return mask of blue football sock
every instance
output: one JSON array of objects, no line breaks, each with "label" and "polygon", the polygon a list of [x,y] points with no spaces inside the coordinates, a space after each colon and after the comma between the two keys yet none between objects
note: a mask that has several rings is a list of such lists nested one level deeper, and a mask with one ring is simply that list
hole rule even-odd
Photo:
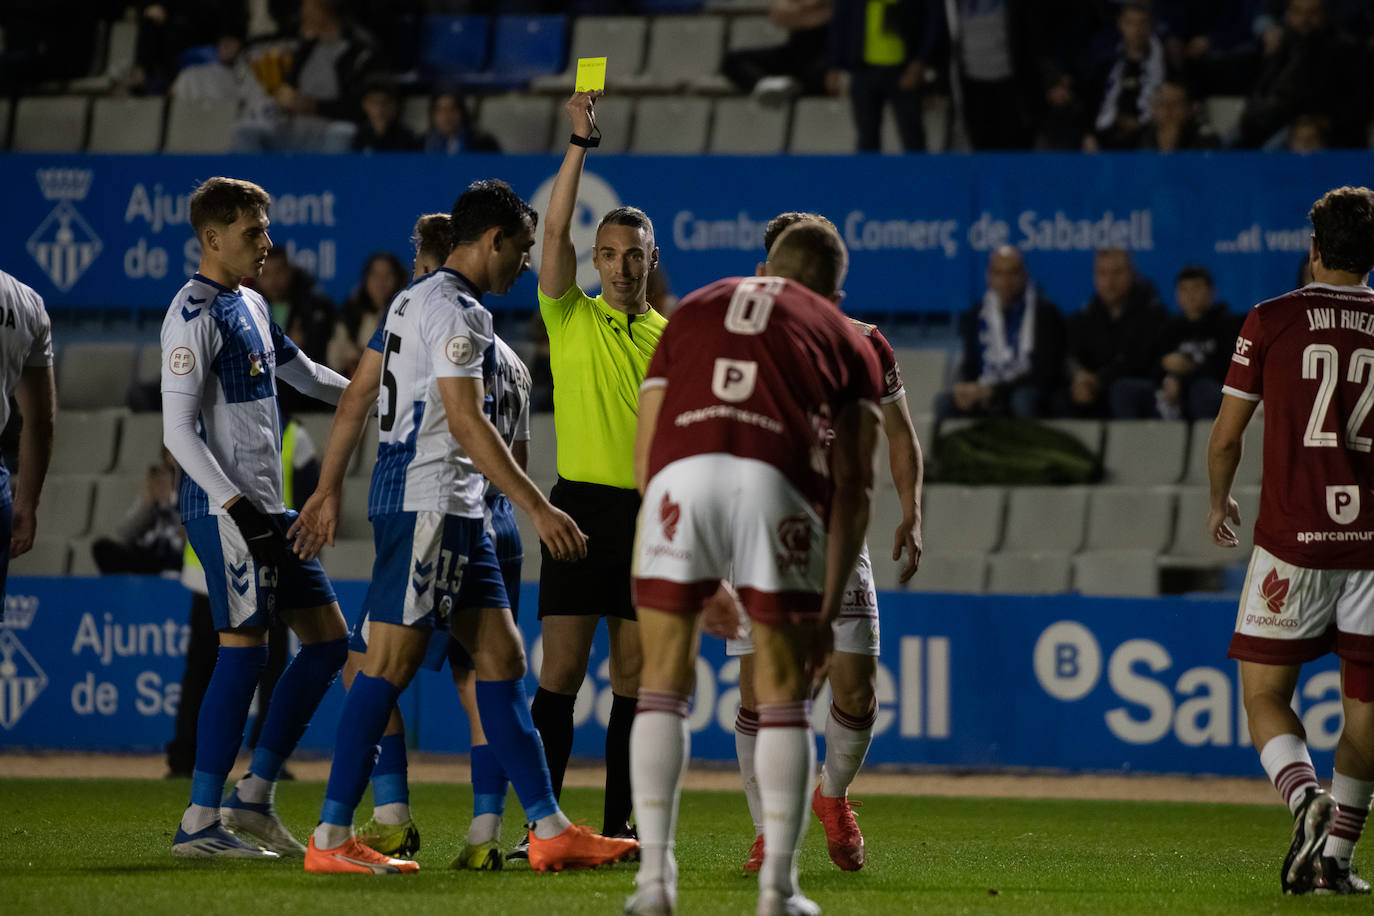
[{"label": "blue football sock", "polygon": [[250,705],[268,655],[267,645],[235,647],[221,646],[211,678],[203,698],[197,725],[197,745],[191,797],[191,804],[218,809],[224,785],[240,746]]},{"label": "blue football sock", "polygon": [[492,753],[514,787],[525,811],[527,821],[535,822],[558,812],[542,744],[532,721],[522,678],[503,681],[476,681],[476,697],[480,717]]},{"label": "blue football sock", "polygon": [[507,781],[505,773],[488,744],[473,746],[471,750],[471,778],[474,795],[473,817],[487,814],[503,815],[507,790]]},{"label": "blue football sock", "polygon": [[321,819],[324,823],[348,827],[352,824],[354,812],[362,797],[379,752],[378,744],[400,690],[383,678],[372,677],[359,673],[354,680],[340,715],[335,748]]},{"label": "blue football sock", "polygon": [[283,671],[272,693],[272,700],[250,766],[251,774],[273,783],[278,777],[285,759],[291,754],[308,726],[316,708],[336,678],[347,656],[347,638],[304,645]]},{"label": "blue football sock", "polygon": [[380,741],[380,752],[372,773],[374,806],[400,803],[408,805],[408,770],[405,734],[401,733],[383,735]]}]

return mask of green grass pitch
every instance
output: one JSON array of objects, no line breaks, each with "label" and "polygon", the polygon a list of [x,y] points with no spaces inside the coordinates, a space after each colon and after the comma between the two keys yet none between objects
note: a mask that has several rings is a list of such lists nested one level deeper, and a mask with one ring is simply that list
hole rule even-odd
[{"label": "green grass pitch", "polygon": [[[858,815],[867,839],[868,865],[859,873],[840,873],[826,857],[822,830],[813,819],[802,856],[802,887],[830,914],[940,913],[1161,914],[1331,912],[1370,908],[1370,898],[1281,898],[1277,868],[1286,849],[1288,819],[1282,807],[1161,803],[868,797]],[[173,860],[168,849],[189,786],[184,781],[0,780],[0,912],[15,914],[267,914],[294,913],[561,916],[565,914],[618,914],[633,883],[634,866],[620,865],[594,871],[539,875],[520,864],[497,874],[449,871],[470,811],[470,792],[463,785],[413,785],[412,802],[422,832],[421,873],[403,877],[320,877],[304,874],[298,862],[220,862]],[[678,837],[681,914],[752,914],[757,883],[739,870],[751,838],[743,798],[739,793],[688,792],[683,800]],[[282,784],[277,802],[284,820],[303,839],[315,821],[324,786],[303,782]],[[570,815],[599,826],[600,792],[568,789],[563,802]],[[519,806],[511,797],[504,840],[510,845],[518,832]]]}]

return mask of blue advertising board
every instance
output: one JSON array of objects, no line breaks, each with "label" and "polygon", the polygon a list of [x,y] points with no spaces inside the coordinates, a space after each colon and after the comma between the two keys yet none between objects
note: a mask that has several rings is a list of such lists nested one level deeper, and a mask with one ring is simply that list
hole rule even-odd
[{"label": "blue advertising board", "polygon": [[[1367,183],[1374,157],[1370,152],[1335,152],[1309,156],[1236,152],[1211,154],[1026,155],[695,157],[592,156],[584,177],[573,232],[582,286],[599,286],[590,258],[596,220],[621,203],[640,206],[654,219],[662,265],[679,296],[724,276],[750,274],[761,259],[764,224],[780,210],[823,212],[838,224],[852,255],[846,303],[857,312],[960,311],[982,293],[987,253],[1005,243],[1023,250],[1035,280],[1066,310],[1077,309],[1091,294],[1091,251],[1104,247],[1125,248],[1171,302],[1173,277],[1184,264],[1201,263],[1214,271],[1220,296],[1239,310],[1291,288],[1308,241],[1307,209],[1322,192],[1336,185]],[[350,292],[370,251],[390,249],[409,262],[408,238],[419,214],[449,208],[457,194],[474,178],[503,177],[543,212],[560,161],[556,157],[479,155],[440,157],[409,154],[327,156],[56,156],[0,154],[0,181],[6,189],[6,219],[0,222],[0,266],[36,288],[52,306],[162,309],[198,262],[199,248],[188,226],[188,195],[200,180],[222,173],[257,181],[274,195],[271,235],[340,302]],[[507,296],[489,298],[491,308],[535,308],[535,277],[529,274]]]},{"label": "blue advertising board", "polygon": [[[883,621],[878,717],[869,763],[966,768],[1049,768],[1072,771],[1255,775],[1261,772],[1248,736],[1236,665],[1224,657],[1235,613],[1233,603],[1213,600],[931,595],[880,593]],[[172,581],[131,577],[102,579],[11,579],[0,640],[0,746],[78,750],[158,750],[171,735],[184,659],[188,594]],[[721,641],[704,639],[691,716],[693,758],[724,761],[734,757],[733,724],[738,703],[738,663],[726,658]],[[448,674],[422,672],[401,700],[412,743],[424,751],[466,752],[468,729]],[[1342,719],[1337,662],[1330,656],[1305,668],[1295,698],[1319,772],[1329,771]],[[594,645],[590,670],[577,701],[574,755],[601,757],[611,698],[604,633]],[[322,705],[301,747],[326,753],[331,747],[344,691],[337,685]],[[535,672],[540,654],[537,622],[527,613],[521,623]],[[348,614],[362,601],[362,583],[338,582],[339,597]],[[822,694],[813,721],[820,733],[829,699]],[[536,607],[536,586],[527,583],[521,596],[525,607]]]}]

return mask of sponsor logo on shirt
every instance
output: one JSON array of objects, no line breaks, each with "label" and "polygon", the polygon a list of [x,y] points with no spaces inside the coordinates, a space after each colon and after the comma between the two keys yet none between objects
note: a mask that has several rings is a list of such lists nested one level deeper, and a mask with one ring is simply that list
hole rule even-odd
[{"label": "sponsor logo on shirt", "polygon": [[670,541],[674,539],[680,519],[680,504],[672,502],[669,494],[665,492],[659,508],[659,518],[665,539]]},{"label": "sponsor logo on shirt", "polygon": [[1290,579],[1280,579],[1277,574],[1277,570],[1271,570],[1262,581],[1260,592],[1270,614],[1277,615],[1282,614],[1284,603],[1290,587]]},{"label": "sponsor logo on shirt", "polygon": [[1326,487],[1326,508],[1331,519],[1338,524],[1348,525],[1355,521],[1360,513],[1360,497],[1359,488],[1354,485],[1335,485]]}]

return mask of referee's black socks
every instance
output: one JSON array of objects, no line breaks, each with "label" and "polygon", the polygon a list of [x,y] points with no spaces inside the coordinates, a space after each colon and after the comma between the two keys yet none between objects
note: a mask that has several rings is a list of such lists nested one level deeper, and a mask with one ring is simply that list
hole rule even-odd
[{"label": "referee's black socks", "polygon": [[571,750],[574,730],[573,715],[576,696],[551,692],[541,686],[537,690],[531,706],[531,717],[543,743],[555,798],[560,798]]},{"label": "referee's black socks", "polygon": [[630,771],[630,744],[631,730],[637,707],[638,698],[614,694],[607,730],[605,748],[606,772],[604,808],[603,835],[612,836],[622,835],[626,832],[632,809],[632,797]]}]

